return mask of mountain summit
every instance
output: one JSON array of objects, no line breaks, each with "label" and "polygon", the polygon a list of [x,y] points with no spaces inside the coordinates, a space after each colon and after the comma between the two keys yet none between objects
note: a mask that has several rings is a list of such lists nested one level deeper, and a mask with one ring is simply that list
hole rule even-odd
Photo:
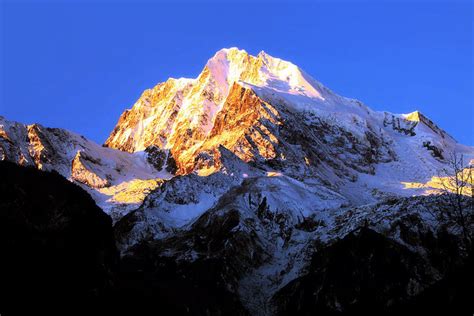
[{"label": "mountain summit", "polygon": [[[269,101],[275,101],[279,104],[285,103],[289,109],[314,111],[331,109],[338,105],[338,111],[348,111],[341,106],[345,105],[352,111],[360,111],[349,102],[339,97],[310,77],[293,64],[271,56],[263,52],[259,53],[256,57],[236,48],[221,49],[209,60],[199,76],[195,79],[170,79],[150,90],[146,90],[132,108],[123,113],[116,127],[105,143],[109,147],[131,152],[143,150],[152,144],[164,149],[169,150],[178,163],[180,174],[192,171],[197,154],[201,151],[214,150],[220,143],[228,148],[235,146],[235,142],[244,141],[241,137],[249,132],[242,129],[232,135],[234,143],[228,144],[228,140],[216,141],[215,137],[224,120],[235,120],[238,114],[238,124],[252,127],[260,120],[261,116],[277,120],[279,113]],[[253,139],[258,138],[263,141],[271,135],[258,134]],[[250,145],[242,145],[241,150],[247,152],[251,150]],[[242,154],[238,155],[241,159],[250,159]],[[268,141],[264,146],[273,147]],[[208,141],[214,137],[214,144]],[[236,105],[236,97],[241,99]],[[259,110],[259,105],[265,106]]]},{"label": "mountain summit", "polygon": [[436,173],[440,161],[422,162],[414,156],[405,160],[403,156],[412,150],[418,153],[426,152],[426,144],[445,152],[470,150],[458,146],[451,137],[422,114],[396,115],[386,112],[375,112],[359,101],[339,96],[308,75],[294,64],[271,56],[262,51],[255,57],[243,50],[232,48],[219,50],[209,61],[196,79],[171,79],[145,91],[133,107],[122,114],[117,125],[107,140],[105,146],[129,152],[141,151],[151,146],[157,146],[176,162],[178,174],[185,174],[195,171],[202,175],[209,174],[219,169],[218,146],[222,145],[246,162],[268,162],[274,165],[294,164],[290,168],[306,169],[310,173],[334,173],[338,176],[357,177],[354,170],[373,175],[377,162],[394,162],[407,163],[406,168],[412,169],[415,165],[421,177],[415,179],[409,176],[406,181],[425,181]]}]

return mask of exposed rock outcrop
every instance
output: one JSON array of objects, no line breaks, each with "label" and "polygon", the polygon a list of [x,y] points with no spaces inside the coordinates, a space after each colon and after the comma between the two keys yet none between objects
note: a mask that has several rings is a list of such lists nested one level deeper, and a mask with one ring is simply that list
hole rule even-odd
[{"label": "exposed rock outcrop", "polygon": [[82,183],[87,185],[93,188],[102,188],[107,187],[111,185],[110,180],[106,175],[100,175],[101,172],[98,170],[97,166],[101,166],[100,160],[95,159],[89,156],[82,151],[78,151],[72,162],[71,177],[75,180]]}]

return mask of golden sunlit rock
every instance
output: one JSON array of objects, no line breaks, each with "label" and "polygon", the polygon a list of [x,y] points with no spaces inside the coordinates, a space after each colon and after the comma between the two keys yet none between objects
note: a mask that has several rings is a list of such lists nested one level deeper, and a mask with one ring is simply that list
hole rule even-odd
[{"label": "golden sunlit rock", "polygon": [[[413,182],[402,182],[404,189],[424,189],[424,194],[438,194],[450,192],[459,194],[467,196],[472,196],[473,192],[474,182],[474,168],[464,168],[458,176],[458,183],[456,183],[456,178],[453,176],[433,176],[430,180],[425,183]],[[464,179],[466,181],[461,181],[460,179]]]},{"label": "golden sunlit rock", "polygon": [[135,179],[130,181],[126,181],[114,186],[102,188],[98,191],[110,197],[109,202],[129,204],[134,204],[141,203],[146,196],[153,190],[162,184],[165,181],[161,179],[151,179],[147,180]]},{"label": "golden sunlit rock", "polygon": [[41,136],[40,128],[37,124],[33,124],[28,126],[27,131],[28,129],[29,147],[29,154],[33,159],[38,169],[44,169],[44,163],[50,161],[50,155],[54,155],[54,151],[51,149],[51,145],[47,139]]},{"label": "golden sunlit rock", "polygon": [[105,176],[101,176],[92,170],[92,165],[99,163],[84,153],[85,152],[78,151],[75,157],[72,162],[71,177],[75,180],[94,188],[101,188],[105,187],[110,186],[110,182]]},{"label": "golden sunlit rock", "polygon": [[418,111],[414,111],[414,112],[407,114],[405,118],[406,120],[411,121],[419,122],[421,119],[421,113]]}]

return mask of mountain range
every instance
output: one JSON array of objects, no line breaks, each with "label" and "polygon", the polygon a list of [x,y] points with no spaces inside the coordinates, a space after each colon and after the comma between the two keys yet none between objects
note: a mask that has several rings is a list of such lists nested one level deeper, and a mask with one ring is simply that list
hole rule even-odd
[{"label": "mountain range", "polygon": [[[181,291],[200,300],[185,299],[179,313],[257,315],[330,313],[363,311],[371,305],[378,311],[399,311],[422,304],[424,297],[436,297],[440,282],[454,282],[453,269],[466,266],[471,257],[464,247],[459,227],[434,215],[450,205],[444,197],[453,155],[462,156],[464,172],[473,172],[468,168],[474,161],[474,148],[460,144],[444,130],[419,111],[406,114],[374,111],[360,101],[340,96],[291,63],[261,52],[255,57],[235,47],[218,51],[206,64],[197,79],[172,78],[145,91],[131,108],[125,111],[103,146],[67,130],[19,123],[0,117],[0,159],[44,171],[53,171],[81,187],[113,221],[114,237],[122,262],[119,274],[123,284],[130,284],[130,275],[143,278],[137,271],[145,271],[155,285],[152,297],[163,297],[166,285],[175,301]],[[459,198],[463,208],[469,209],[468,228],[473,229],[472,200],[468,196]],[[159,269],[147,271],[151,265],[166,267],[177,279],[171,278]],[[137,292],[127,289],[119,294],[137,296]],[[191,288],[207,288],[204,295]],[[472,194],[466,186],[465,194]]]}]

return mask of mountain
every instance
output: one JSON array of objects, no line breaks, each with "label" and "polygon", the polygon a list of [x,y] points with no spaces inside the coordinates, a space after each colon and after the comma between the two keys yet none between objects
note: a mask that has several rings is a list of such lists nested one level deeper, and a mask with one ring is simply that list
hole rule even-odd
[{"label": "mountain", "polygon": [[[341,184],[348,182],[367,187],[365,193],[374,189],[390,193],[403,194],[405,183],[427,183],[443,166],[444,156],[454,151],[473,157],[473,149],[460,145],[448,134],[419,112],[402,115],[373,111],[359,101],[338,96],[291,63],[270,56],[262,51],[255,57],[235,48],[219,50],[207,63],[200,75],[195,79],[171,79],[145,92],[130,110],[125,111],[104,146],[131,152],[141,151],[152,145],[161,148],[174,158],[178,167],[178,174],[187,174],[195,172],[201,175],[208,175],[220,169],[218,146],[224,146],[245,162],[298,179],[317,179],[322,182],[329,183],[339,191],[348,191]],[[407,195],[414,194],[407,189]]]},{"label": "mountain", "polygon": [[419,263],[430,269],[428,279],[415,281],[422,284],[414,289],[401,288],[401,305],[444,277],[446,272],[433,264],[426,254],[432,251],[431,246],[411,245],[400,236],[400,229],[408,230],[418,245],[428,235],[438,240],[439,229],[446,226],[432,216],[433,207],[447,204],[442,198],[430,197],[420,200],[409,196],[439,192],[439,176],[449,165],[449,156],[454,152],[464,155],[468,163],[474,156],[473,148],[461,145],[422,113],[416,112],[399,115],[373,111],[359,101],[338,96],[291,63],[270,56],[263,52],[255,57],[234,48],[219,51],[210,59],[197,79],[171,79],[144,93],[131,110],[125,111],[105,145],[131,153],[156,145],[176,161],[178,175],[149,194],[139,208],[122,218],[116,225],[116,238],[124,258],[150,257],[150,253],[168,258],[191,265],[220,259],[228,272],[219,275],[219,285],[223,281],[253,315],[272,314],[280,303],[274,299],[288,283],[305,274],[312,256],[323,245],[330,245],[353,230],[366,225],[416,256],[420,252],[424,253]]},{"label": "mountain", "polygon": [[[474,157],[473,148],[461,145],[424,115],[416,111],[407,115],[373,111],[359,101],[338,96],[291,63],[270,56],[262,51],[255,57],[235,48],[219,50],[207,63],[200,75],[195,79],[171,79],[144,93],[131,109],[124,112],[104,146],[130,152],[142,151],[151,146],[158,147],[176,162],[178,177],[166,182],[146,199],[144,204],[125,221],[133,220],[136,229],[131,229],[128,244],[137,236],[162,236],[163,232],[184,226],[214,206],[224,194],[236,186],[249,182],[256,182],[255,187],[247,188],[251,193],[262,192],[258,201],[265,197],[273,209],[284,209],[298,220],[327,210],[373,203],[389,197],[419,195],[436,189],[436,178],[446,166],[450,152],[456,152],[465,155],[468,161]],[[269,187],[276,188],[274,195]],[[231,161],[232,167],[225,165]]]},{"label": "mountain", "polygon": [[[443,171],[452,167],[451,154],[464,155],[464,168],[473,163],[474,148],[460,144],[422,113],[396,114],[374,111],[359,101],[337,95],[293,64],[262,52],[253,57],[241,49],[222,49],[210,59],[196,79],[170,79],[144,92],[131,109],[124,112],[103,147],[71,132],[37,125],[25,125],[0,118],[0,159],[44,170],[54,170],[84,188],[114,220],[115,237],[123,262],[119,279],[123,281],[118,295],[139,298],[143,291],[148,299],[172,306],[181,305],[179,313],[210,314],[265,315],[321,312],[334,313],[365,309],[373,294],[369,286],[380,281],[387,290],[377,298],[377,309],[384,312],[411,305],[437,285],[452,282],[453,270],[464,268],[472,256],[465,244],[458,224],[435,215],[451,207],[449,194],[440,195],[448,175]],[[471,197],[459,197],[457,207],[468,213],[465,226],[474,232]],[[338,260],[350,260],[349,270],[354,272],[354,279],[340,280],[337,276],[345,271],[334,263]],[[398,266],[379,261],[385,256],[403,262]],[[403,283],[386,276],[395,270],[399,272]],[[361,290],[348,293],[339,291],[336,287],[355,287]],[[358,260],[359,256],[375,256],[377,262]],[[326,271],[330,276],[327,284],[319,283]],[[355,244],[354,256],[344,255]],[[310,294],[315,291],[321,294],[316,302]],[[180,297],[178,293],[186,293],[197,299]],[[368,263],[377,270],[363,270]]]}]

